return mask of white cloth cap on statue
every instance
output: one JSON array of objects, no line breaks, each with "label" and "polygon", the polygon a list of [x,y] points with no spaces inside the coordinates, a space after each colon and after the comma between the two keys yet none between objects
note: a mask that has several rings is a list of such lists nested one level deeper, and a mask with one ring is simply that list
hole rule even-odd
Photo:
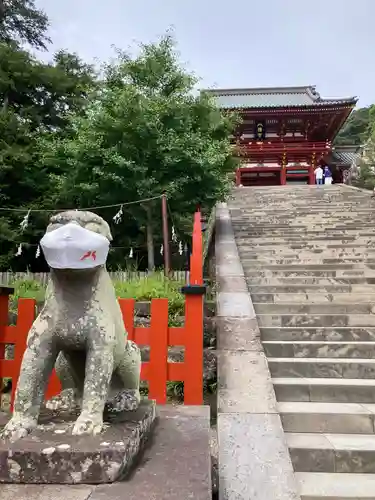
[{"label": "white cloth cap on statue", "polygon": [[107,238],[84,228],[75,223],[69,223],[60,227],[45,234],[41,240],[40,244],[47,262],[52,269],[87,269],[96,267],[105,264],[108,255],[109,247],[109,242]]}]

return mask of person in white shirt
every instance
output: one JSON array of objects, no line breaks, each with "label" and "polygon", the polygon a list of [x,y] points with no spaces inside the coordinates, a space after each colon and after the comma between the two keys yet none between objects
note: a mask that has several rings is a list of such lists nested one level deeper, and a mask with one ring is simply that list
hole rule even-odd
[{"label": "person in white shirt", "polygon": [[319,165],[315,170],[314,172],[316,181],[316,184],[321,185],[323,184],[323,169]]}]

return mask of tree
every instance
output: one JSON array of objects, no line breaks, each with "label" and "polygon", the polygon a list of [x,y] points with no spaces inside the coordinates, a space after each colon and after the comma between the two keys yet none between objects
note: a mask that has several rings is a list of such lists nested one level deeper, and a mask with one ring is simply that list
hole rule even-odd
[{"label": "tree", "polygon": [[49,25],[48,19],[45,13],[41,10],[36,8],[34,0],[0,0],[0,42],[5,43],[17,42],[26,43],[37,49],[46,49],[46,44],[50,42],[46,33]]},{"label": "tree", "polygon": [[3,110],[11,109],[34,130],[39,129],[49,129],[54,130],[63,128],[67,123],[66,117],[69,112],[78,112],[82,107],[83,101],[94,86],[95,74],[92,67],[83,63],[76,54],[71,54],[61,51],[56,54],[52,63],[46,64],[36,59],[28,52],[19,48],[15,43],[6,44],[1,42],[0,47],[0,104]]},{"label": "tree", "polygon": [[[86,98],[95,86],[95,75],[91,67],[83,64],[76,55],[63,52],[59,52],[52,63],[48,64],[40,62],[13,42],[8,44],[0,42],[0,202],[2,207],[29,208],[48,204],[56,185],[51,183],[51,178],[61,177],[63,173],[57,164],[53,171],[48,170],[39,154],[39,143],[50,140],[54,136],[70,134],[68,115],[73,112],[78,116],[82,111]],[[0,211],[0,221],[1,267],[6,269],[21,263],[24,269],[25,259],[14,258],[15,243],[21,239],[34,242],[40,234],[40,229],[45,227],[46,219],[34,218],[33,229],[29,234],[21,236],[19,232],[19,224],[22,216]]]},{"label": "tree", "polygon": [[375,186],[375,107],[373,106],[369,114],[369,125],[370,135],[363,149],[362,156],[359,166],[357,175],[353,180],[353,184],[359,187],[367,189],[373,190]]},{"label": "tree", "polygon": [[[218,201],[224,199],[230,190],[230,182],[235,166],[230,137],[236,122],[236,117],[221,112],[207,95],[193,95],[196,79],[179,65],[172,38],[166,35],[159,43],[142,45],[140,54],[135,58],[118,51],[118,59],[105,67],[104,78],[100,91],[92,98],[84,116],[73,115],[71,119],[76,131],[73,136],[49,142],[44,150],[44,157],[47,165],[65,165],[65,171],[69,173],[62,184],[57,203],[74,206],[104,205],[158,196],[166,192],[172,212],[180,214],[179,221],[196,210],[198,205],[210,208]],[[125,212],[139,241],[146,232],[150,249],[154,238],[160,243],[160,236],[154,230],[160,227],[160,209],[148,203]],[[148,269],[154,266],[153,254],[148,252]]]},{"label": "tree", "polygon": [[374,106],[370,106],[368,107],[360,108],[353,111],[348,120],[340,131],[335,141],[335,145],[361,145],[365,143],[370,133],[370,122],[371,124],[370,114]]}]

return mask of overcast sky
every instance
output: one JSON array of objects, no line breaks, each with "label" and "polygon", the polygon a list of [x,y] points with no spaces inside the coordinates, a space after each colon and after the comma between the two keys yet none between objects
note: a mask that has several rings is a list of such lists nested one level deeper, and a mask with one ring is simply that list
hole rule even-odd
[{"label": "overcast sky", "polygon": [[323,97],[336,97],[359,96],[361,106],[375,103],[375,0],[262,0],[226,0],[136,0],[36,0],[36,5],[46,10],[51,22],[50,34],[54,42],[51,50],[65,48],[76,52],[87,62],[108,60],[113,54],[112,44],[125,50],[138,42],[154,41],[169,28],[173,27],[182,61],[202,79],[200,87],[243,87],[315,85]]}]

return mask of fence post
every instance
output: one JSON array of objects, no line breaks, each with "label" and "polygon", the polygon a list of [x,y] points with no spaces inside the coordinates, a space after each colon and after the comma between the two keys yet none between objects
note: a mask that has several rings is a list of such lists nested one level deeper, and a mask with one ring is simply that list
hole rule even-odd
[{"label": "fence post", "polygon": [[16,341],[14,345],[14,356],[12,366],[12,386],[11,407],[11,411],[13,411],[13,406],[15,394],[20,374],[22,361],[25,350],[26,350],[28,334],[35,318],[35,312],[36,302],[34,299],[26,298],[20,298],[18,302],[17,322],[15,327],[10,327],[16,335]]},{"label": "fence post", "polygon": [[[5,336],[5,330],[8,325],[9,298],[14,292],[14,288],[5,286],[0,286],[0,361],[5,358],[5,343],[1,343]],[[0,407],[1,405],[1,392],[4,387],[3,382],[1,370],[1,362],[0,364]]]},{"label": "fence post", "polygon": [[206,288],[203,282],[203,241],[202,236],[201,213],[196,211],[194,218],[192,253],[190,259],[190,277],[189,284],[183,287],[181,291],[185,294],[185,328],[186,332],[185,351],[185,365],[189,373],[184,385],[184,403],[188,405],[198,405],[203,404],[203,305]]},{"label": "fence post", "polygon": [[165,404],[167,400],[166,386],[168,378],[168,303],[168,299],[161,298],[159,299],[152,299],[151,306],[150,342],[149,343],[150,353],[148,377],[149,391],[149,395],[150,399],[155,399],[160,404]]}]

